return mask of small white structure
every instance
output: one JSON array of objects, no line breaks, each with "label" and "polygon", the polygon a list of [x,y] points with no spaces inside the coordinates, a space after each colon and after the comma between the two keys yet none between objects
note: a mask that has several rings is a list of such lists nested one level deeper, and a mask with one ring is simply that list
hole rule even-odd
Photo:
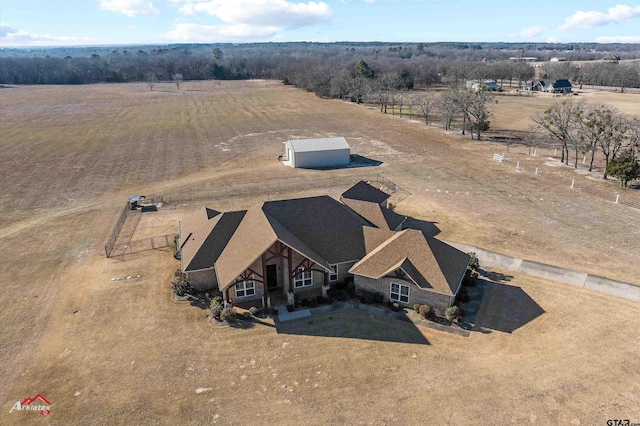
[{"label": "small white structure", "polygon": [[344,137],[333,137],[331,138],[304,139],[284,141],[284,152],[282,158],[283,164],[291,167],[300,168],[317,168],[347,166],[350,161],[350,148]]}]

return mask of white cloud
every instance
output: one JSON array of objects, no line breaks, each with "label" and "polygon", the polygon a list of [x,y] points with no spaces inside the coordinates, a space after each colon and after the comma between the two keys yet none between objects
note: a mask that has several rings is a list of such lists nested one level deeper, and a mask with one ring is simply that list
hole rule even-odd
[{"label": "white cloud", "polygon": [[367,3],[373,3],[376,1],[374,0],[363,0]]},{"label": "white cloud", "polygon": [[595,39],[596,43],[640,43],[640,36],[602,36]]},{"label": "white cloud", "polygon": [[177,23],[162,37],[170,41],[181,42],[200,42],[237,41],[245,41],[257,39],[265,39],[275,36],[280,29],[279,27],[265,26],[252,26],[244,24],[222,25],[202,25],[190,23]]},{"label": "white cloud", "polygon": [[99,0],[99,9],[123,14],[129,17],[134,17],[140,15],[156,15],[160,13],[149,0]]},{"label": "white cloud", "polygon": [[68,45],[89,44],[98,40],[91,38],[74,37],[64,36],[52,36],[43,34],[31,33],[14,28],[4,24],[0,24],[0,45],[5,46],[41,46],[64,45]]},{"label": "white cloud", "polygon": [[539,25],[535,25],[528,27],[524,28],[516,34],[517,36],[526,37],[528,38],[535,37],[541,34],[543,30],[543,27]]},{"label": "white cloud", "polygon": [[223,23],[214,25],[205,25],[182,22],[176,22],[164,36],[165,39],[175,41],[206,42],[231,40],[236,41],[246,41],[277,37],[281,31],[290,30],[310,26],[331,20],[332,10],[326,3],[322,2],[309,1],[305,3],[297,3],[285,0],[237,0],[233,1],[221,0],[169,0],[174,3],[183,3],[179,10],[181,14],[190,16],[200,13],[215,17]]},{"label": "white cloud", "polygon": [[559,38],[554,36],[553,36],[546,38],[546,42],[551,43],[559,43],[561,42]]},{"label": "white cloud", "polygon": [[234,1],[222,0],[195,1],[186,0],[184,5],[180,8],[180,12],[188,15],[192,15],[198,12],[204,13],[217,18],[227,24],[243,24],[261,26],[275,26],[285,29],[293,29],[328,21],[332,15],[332,10],[326,3],[311,1],[304,3],[296,3],[283,0],[238,0]]},{"label": "white cloud", "polygon": [[616,6],[609,8],[607,13],[592,11],[578,11],[566,19],[564,23],[558,28],[561,31],[565,31],[577,27],[588,28],[605,25],[612,23],[617,23],[640,17],[640,6],[633,7],[626,5],[616,5]]}]

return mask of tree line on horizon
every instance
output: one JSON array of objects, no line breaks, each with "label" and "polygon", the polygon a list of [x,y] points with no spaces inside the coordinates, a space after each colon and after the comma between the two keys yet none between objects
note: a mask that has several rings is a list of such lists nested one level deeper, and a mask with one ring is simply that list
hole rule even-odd
[{"label": "tree line on horizon", "polygon": [[[216,79],[225,80],[257,78],[278,79],[313,92],[323,97],[345,97],[344,86],[359,76],[356,66],[363,60],[372,72],[366,77],[375,81],[390,73],[400,75],[399,88],[427,87],[444,82],[454,84],[465,79],[494,79],[498,81],[521,82],[534,77],[534,68],[528,63],[510,60],[506,58],[533,55],[546,60],[552,55],[574,60],[601,59],[605,52],[589,48],[573,49],[574,45],[562,45],[562,51],[551,50],[554,45],[539,45],[535,51],[534,45],[513,50],[518,44],[423,43],[399,45],[380,43],[344,43],[331,44],[313,43],[273,43],[210,46],[206,45],[180,45],[169,47],[149,47],[113,49],[99,48],[57,48],[43,56],[48,50],[35,50],[40,56],[27,56],[23,50],[0,49],[0,84],[83,84],[111,82],[171,81],[178,75],[183,81]],[[577,65],[572,62],[561,62],[545,65],[540,75],[550,78],[566,78],[580,85],[587,84],[622,87],[640,87],[640,61],[625,63],[595,62]],[[640,56],[640,45],[618,47],[615,56],[632,59]],[[345,94],[352,99],[354,94]]]}]

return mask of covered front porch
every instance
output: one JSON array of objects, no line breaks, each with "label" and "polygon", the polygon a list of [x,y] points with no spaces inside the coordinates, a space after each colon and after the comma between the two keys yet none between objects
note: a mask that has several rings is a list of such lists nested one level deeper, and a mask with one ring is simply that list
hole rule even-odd
[{"label": "covered front porch", "polygon": [[305,299],[325,296],[329,285],[329,276],[332,270],[302,254],[298,251],[280,241],[277,241],[270,247],[231,283],[222,291],[224,301],[240,307],[273,307],[279,305],[295,305],[295,299]]}]

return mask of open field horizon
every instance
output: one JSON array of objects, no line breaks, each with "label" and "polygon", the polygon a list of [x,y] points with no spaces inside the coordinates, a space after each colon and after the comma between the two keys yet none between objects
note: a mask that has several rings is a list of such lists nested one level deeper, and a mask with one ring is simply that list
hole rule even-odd
[{"label": "open field horizon", "polygon": [[[186,82],[180,90],[149,90],[145,84],[102,84],[83,86],[22,86],[0,90],[0,154],[3,164],[0,186],[0,277],[6,288],[0,295],[0,321],[5,331],[0,339],[2,423],[12,423],[16,413],[7,414],[15,400],[41,393],[53,401],[51,423],[150,424],[161,415],[166,425],[189,418],[194,423],[255,421],[257,412],[269,420],[285,409],[291,422],[367,424],[432,418],[439,423],[466,424],[480,416],[492,423],[531,421],[589,424],[640,412],[638,378],[640,359],[629,343],[640,337],[632,320],[640,314],[638,303],[525,276],[517,276],[508,284],[524,289],[546,313],[514,333],[475,334],[466,341],[422,330],[430,345],[417,349],[410,343],[375,344],[359,339],[277,334],[269,327],[248,330],[214,329],[207,325],[204,311],[169,301],[169,283],[177,264],[168,252],[146,252],[123,261],[104,258],[103,245],[128,195],[287,179],[309,179],[380,172],[413,194],[397,205],[397,212],[435,223],[442,238],[640,285],[640,211],[591,194],[587,188],[615,191],[615,186],[552,164],[553,159],[514,152],[512,157],[544,172],[544,180],[490,160],[503,144],[478,142],[339,100],[326,100],[274,81]],[[384,162],[376,168],[342,170],[300,170],[284,167],[276,160],[286,139],[345,135],[354,153]],[[523,131],[526,115],[557,99],[528,101],[524,96],[497,104],[495,132]],[[381,392],[361,405],[342,399],[338,395],[366,393],[375,388]],[[114,286],[111,277],[143,275],[139,281]],[[249,409],[231,409],[254,394],[258,402]],[[464,407],[458,405],[461,390],[477,398]],[[573,178],[582,189],[573,191],[565,183]],[[257,374],[242,373],[253,359]],[[453,407],[452,413],[434,410],[430,405]],[[624,100],[621,106],[633,114],[633,102]],[[214,391],[196,394],[199,387],[211,387]],[[639,197],[637,191],[627,190],[624,196]],[[24,421],[37,423],[38,417],[24,416]]]}]

